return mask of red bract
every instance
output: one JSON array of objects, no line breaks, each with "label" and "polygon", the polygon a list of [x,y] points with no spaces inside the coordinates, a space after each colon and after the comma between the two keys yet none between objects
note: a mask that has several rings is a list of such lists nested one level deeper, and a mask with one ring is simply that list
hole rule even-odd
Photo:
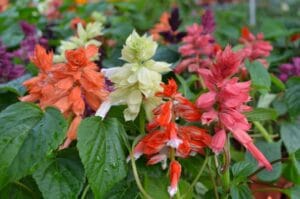
[{"label": "red bract", "polygon": [[133,152],[135,158],[137,158],[144,154],[149,158],[147,164],[151,165],[160,162],[165,164],[168,157],[172,159],[170,171],[171,185],[169,189],[170,196],[173,196],[176,192],[181,169],[180,165],[177,161],[173,160],[176,156],[184,158],[197,153],[204,154],[204,148],[210,145],[211,139],[210,135],[205,130],[195,126],[182,126],[176,123],[176,119],[179,117],[187,121],[199,121],[201,117],[199,110],[195,106],[195,105],[181,95],[177,90],[177,86],[175,81],[171,78],[166,85],[162,84],[163,91],[156,94],[162,97],[166,102],[162,104],[153,111],[154,115],[154,120],[147,125],[147,129],[149,132],[135,147]]},{"label": "red bract", "polygon": [[241,54],[232,52],[231,47],[226,47],[224,51],[218,53],[215,61],[210,69],[199,69],[199,73],[203,78],[205,83],[209,90],[209,92],[203,94],[198,98],[196,103],[198,107],[205,111],[202,116],[202,124],[211,124],[212,122],[216,122],[215,128],[216,132],[212,140],[211,147],[215,153],[219,153],[223,150],[226,138],[226,130],[230,131],[237,140],[249,150],[254,157],[258,160],[259,164],[264,166],[271,171],[272,167],[271,164],[255,146],[250,136],[246,133],[251,127],[243,113],[252,109],[245,104],[251,99],[249,94],[250,90],[250,81],[246,82],[238,82],[238,78],[232,76],[236,73],[241,62]]}]

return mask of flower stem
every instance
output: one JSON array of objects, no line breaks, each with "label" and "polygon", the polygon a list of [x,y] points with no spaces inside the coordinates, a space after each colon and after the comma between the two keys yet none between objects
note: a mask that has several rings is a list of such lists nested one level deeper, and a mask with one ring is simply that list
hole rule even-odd
[{"label": "flower stem", "polygon": [[268,132],[263,126],[260,122],[256,121],[253,121],[253,123],[258,130],[266,140],[266,141],[270,143],[273,142],[272,138]]},{"label": "flower stem", "polygon": [[141,192],[145,197],[147,199],[152,199],[152,198],[144,189],[139,178],[136,165],[135,162],[135,160],[132,153],[130,153],[130,156],[132,168],[135,180],[138,187]]},{"label": "flower stem", "polygon": [[141,135],[145,135],[145,115],[143,111],[141,111],[139,115],[139,130],[141,134]]},{"label": "flower stem", "polygon": [[[223,174],[221,178],[222,178],[222,180],[224,188],[226,194],[226,196],[229,191],[230,187],[230,173],[229,169],[231,156],[230,153],[230,139],[229,135],[225,143],[224,152],[224,166],[222,166],[222,171],[221,171]],[[227,197],[228,196],[224,197],[227,198]]]},{"label": "flower stem", "polygon": [[29,192],[30,194],[34,196],[34,192],[28,187],[24,184],[18,181],[16,181],[13,183],[21,187],[25,190]]},{"label": "flower stem", "polygon": [[219,195],[218,193],[216,181],[213,175],[213,171],[211,170],[211,166],[210,166],[212,161],[214,161],[214,159],[212,158],[210,158],[209,167],[208,166],[209,172],[209,173],[213,186],[214,193],[215,197],[215,199],[219,199]]},{"label": "flower stem", "polygon": [[90,187],[89,184],[85,187],[85,188],[81,197],[81,199],[85,199],[86,196]]},{"label": "flower stem", "polygon": [[193,188],[196,184],[201,176],[207,163],[208,163],[208,156],[205,156],[205,158],[201,168],[200,169],[197,175],[190,186],[186,193],[184,194],[182,198],[185,198],[186,195],[193,190]]}]

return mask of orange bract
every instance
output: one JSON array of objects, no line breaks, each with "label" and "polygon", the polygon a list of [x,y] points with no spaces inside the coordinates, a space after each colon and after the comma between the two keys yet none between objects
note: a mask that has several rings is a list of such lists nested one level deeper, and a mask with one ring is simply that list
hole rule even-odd
[{"label": "orange bract", "polygon": [[47,53],[45,49],[38,45],[31,60],[40,69],[38,76],[24,82],[24,86],[28,89],[29,93],[28,95],[21,98],[21,101],[38,102],[41,107],[44,108],[48,106],[55,106],[66,116],[75,115],[76,117],[72,123],[68,132],[68,138],[72,140],[76,139],[76,134],[77,128],[85,111],[86,103],[94,110],[96,110],[102,102],[108,96],[108,92],[105,88],[105,79],[103,74],[98,69],[97,65],[93,62],[90,61],[90,58],[97,55],[98,51],[98,47],[90,45],[86,48],[80,48],[73,50],[69,50],[65,52],[67,63],[53,64],[52,60],[53,58],[53,53]]}]

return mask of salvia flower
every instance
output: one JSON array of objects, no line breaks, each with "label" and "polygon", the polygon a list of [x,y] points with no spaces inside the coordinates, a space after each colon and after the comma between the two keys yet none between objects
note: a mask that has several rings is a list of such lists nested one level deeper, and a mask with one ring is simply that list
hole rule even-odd
[{"label": "salvia flower", "polygon": [[160,19],[160,22],[154,26],[154,28],[150,30],[150,32],[153,36],[154,39],[158,41],[162,38],[164,43],[177,43],[181,41],[182,39],[186,34],[185,32],[178,31],[179,27],[181,23],[179,11],[178,7],[174,7],[171,12],[171,14],[167,13],[163,13]]},{"label": "salvia flower", "polygon": [[199,121],[201,117],[201,114],[194,104],[180,94],[177,90],[177,84],[173,79],[169,79],[168,84],[162,84],[163,90],[162,92],[158,92],[157,95],[161,97],[166,101],[153,110],[154,118],[147,126],[148,134],[141,139],[134,149],[133,154],[136,159],[144,154],[148,159],[147,165],[152,165],[161,162],[164,169],[166,167],[168,158],[171,160],[170,165],[170,186],[168,190],[171,197],[174,196],[177,191],[177,187],[181,172],[181,166],[175,159],[175,157],[187,158],[187,157],[192,156],[198,153],[204,154],[204,148],[210,145],[211,139],[210,135],[205,130],[195,126],[183,126],[176,123],[177,119],[181,118],[186,121],[192,122]]},{"label": "salvia flower", "polygon": [[23,66],[19,65],[14,65],[12,61],[12,57],[11,53],[7,52],[7,50],[1,40],[0,43],[0,83],[4,83],[19,77],[24,74],[25,70]]},{"label": "salvia flower", "polygon": [[187,69],[190,72],[196,72],[200,68],[208,68],[212,62],[210,57],[214,55],[218,51],[220,47],[214,43],[214,39],[212,35],[204,32],[203,26],[196,24],[187,27],[187,35],[183,39],[183,45],[179,48],[179,52],[182,54],[183,59],[176,67],[174,71],[176,73],[181,73]]},{"label": "salvia flower", "polygon": [[209,91],[201,95],[197,100],[196,105],[204,111],[202,115],[202,124],[211,124],[215,122],[214,128],[216,133],[213,137],[211,145],[212,150],[216,153],[219,153],[223,150],[226,138],[226,132],[230,131],[235,139],[239,141],[257,160],[260,166],[265,166],[268,170],[272,170],[272,166],[262,153],[255,146],[252,139],[247,133],[251,126],[243,113],[252,109],[245,104],[251,100],[249,93],[251,82],[239,82],[237,77],[231,77],[238,72],[242,59],[242,52],[234,53],[230,47],[226,47],[224,51],[219,51],[215,61],[210,69],[199,69],[198,73],[202,76]]},{"label": "salvia flower", "polygon": [[96,115],[104,117],[109,108],[110,105],[128,105],[124,112],[124,116],[126,121],[135,119],[140,111],[140,108],[143,103],[148,119],[151,118],[151,110],[160,103],[160,98],[154,95],[156,92],[162,90],[160,85],[162,77],[161,73],[170,71],[170,64],[163,62],[158,62],[151,59],[154,55],[158,44],[152,40],[152,38],[145,35],[141,36],[134,31],[127,39],[125,45],[122,50],[122,55],[121,59],[128,62],[122,66],[104,70],[103,71],[111,82],[114,84],[115,90],[110,94],[109,101],[106,103],[107,107],[101,106],[97,112]]},{"label": "salvia flower", "polygon": [[[78,19],[76,25],[77,28],[77,35],[70,38],[66,41],[61,41],[61,44],[58,50],[59,50],[60,54],[54,56],[54,62],[57,63],[66,61],[65,52],[66,50],[70,50],[75,49],[82,47],[86,47],[90,45],[93,45],[100,48],[101,42],[95,39],[97,37],[102,35],[103,24],[97,21],[88,23],[86,24],[81,21],[79,23]],[[92,61],[97,60],[98,57],[97,53],[94,57],[90,57]],[[75,24],[76,20],[74,23],[74,27],[75,25]]]},{"label": "salvia flower", "polygon": [[80,48],[72,50],[68,50],[65,52],[66,62],[58,63],[57,64],[53,63],[53,52],[47,53],[45,49],[38,45],[31,60],[39,69],[39,74],[23,83],[28,90],[29,94],[21,98],[21,101],[36,102],[43,108],[49,106],[53,106],[57,108],[67,117],[74,117],[67,132],[67,138],[62,148],[66,147],[76,138],[77,128],[85,112],[86,104],[95,111],[106,98],[108,94],[105,88],[105,79],[95,63],[90,61],[90,58],[98,52],[98,47],[91,45],[85,48]]},{"label": "salvia flower", "polygon": [[207,9],[203,15],[201,21],[202,27],[203,25],[203,33],[208,34],[212,34],[215,30],[215,25],[216,27],[213,11],[209,9]]},{"label": "salvia flower", "polygon": [[273,48],[270,42],[264,40],[264,36],[263,33],[258,33],[255,37],[255,35],[251,33],[247,27],[243,27],[241,31],[240,43],[244,45],[243,51],[244,55],[244,58],[248,58],[251,62],[252,61],[256,60],[260,62],[267,68],[269,65],[266,59],[270,54]]},{"label": "salvia flower", "polygon": [[279,72],[280,70],[279,77],[283,82],[287,81],[289,77],[296,76],[300,76],[300,57],[295,57],[292,59],[292,63],[288,63],[282,64],[279,66]]}]

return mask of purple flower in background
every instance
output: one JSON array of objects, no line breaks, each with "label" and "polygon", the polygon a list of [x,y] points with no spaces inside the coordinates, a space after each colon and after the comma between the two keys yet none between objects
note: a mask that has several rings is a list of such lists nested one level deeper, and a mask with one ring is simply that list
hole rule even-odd
[{"label": "purple flower in background", "polygon": [[207,9],[203,15],[201,19],[201,23],[203,27],[203,30],[204,34],[209,34],[214,32],[215,28],[215,21],[213,12],[209,9]]},{"label": "purple flower in background", "polygon": [[4,83],[14,79],[23,75],[25,71],[24,67],[20,65],[14,65],[11,60],[12,58],[11,54],[10,53],[6,51],[6,48],[0,40],[0,83]]},{"label": "purple flower in background", "polygon": [[25,35],[26,37],[31,36],[35,36],[37,32],[37,30],[35,26],[30,24],[25,21],[21,21],[20,24],[20,28],[21,26],[22,31]]},{"label": "purple flower in background", "polygon": [[280,70],[279,79],[280,79],[285,82],[286,81],[287,81],[289,77],[296,76],[300,76],[300,57],[294,57],[292,61],[292,63],[286,63],[279,66],[279,72]]},{"label": "purple flower in background", "polygon": [[13,52],[13,56],[18,58],[25,62],[28,62],[30,58],[33,54],[34,50],[36,44],[40,44],[45,47],[47,47],[47,43],[48,43],[47,39],[43,38],[38,36],[38,34],[37,30],[35,26],[30,24],[25,21],[21,21],[20,24],[21,29],[25,36],[23,40],[22,40],[20,44],[20,48],[18,49]]}]

